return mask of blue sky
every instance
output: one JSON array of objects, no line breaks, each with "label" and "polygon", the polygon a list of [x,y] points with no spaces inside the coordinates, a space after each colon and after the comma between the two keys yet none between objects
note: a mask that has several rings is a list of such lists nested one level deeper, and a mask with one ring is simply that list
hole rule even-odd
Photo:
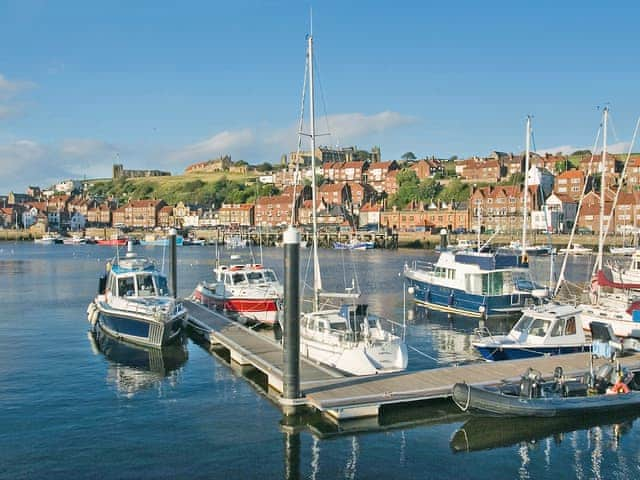
[{"label": "blue sky", "polygon": [[[120,162],[127,168],[162,168],[180,174],[188,164],[224,154],[253,163],[278,162],[281,154],[295,150],[310,3],[295,1],[247,1],[115,2],[0,0],[0,192],[23,191],[29,183],[45,186],[57,180],[110,175],[112,163]],[[321,143],[364,148],[380,145],[384,159],[398,158],[407,151],[440,157],[486,155],[493,150],[522,151],[524,142],[524,118],[533,114],[537,150],[568,150],[592,146],[600,119],[599,106],[609,104],[614,127],[609,142],[621,151],[629,141],[640,109],[637,23],[640,16],[639,2],[618,1],[605,8],[601,2],[511,2],[347,1],[314,1],[314,36],[318,69],[317,111],[319,131],[331,133]]]}]

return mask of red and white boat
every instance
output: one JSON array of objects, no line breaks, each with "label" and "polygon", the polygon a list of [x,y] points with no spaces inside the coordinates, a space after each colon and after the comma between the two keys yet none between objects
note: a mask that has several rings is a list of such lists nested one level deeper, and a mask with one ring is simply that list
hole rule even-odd
[{"label": "red and white boat", "polygon": [[192,295],[193,299],[210,308],[217,308],[240,316],[247,320],[272,325],[278,321],[278,314],[282,307],[283,288],[274,271],[259,264],[229,265],[221,265],[214,269],[216,280],[212,282],[201,281],[196,287]]},{"label": "red and white boat", "polygon": [[106,246],[123,246],[127,245],[129,239],[125,238],[114,238],[112,239],[100,239],[95,242],[99,245]]}]

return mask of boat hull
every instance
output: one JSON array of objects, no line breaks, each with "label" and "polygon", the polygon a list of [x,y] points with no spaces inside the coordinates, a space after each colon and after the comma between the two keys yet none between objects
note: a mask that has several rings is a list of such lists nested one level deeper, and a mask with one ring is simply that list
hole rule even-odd
[{"label": "boat hull", "polygon": [[116,240],[112,239],[108,239],[106,240],[97,240],[96,243],[97,245],[108,246],[123,246],[127,245],[127,239],[118,239]]},{"label": "boat hull", "polygon": [[453,399],[462,410],[469,410],[479,414],[504,416],[553,417],[581,416],[591,414],[608,413],[630,409],[637,409],[640,405],[640,392],[634,391],[624,394],[567,397],[549,397],[529,398],[503,394],[497,389],[481,388],[457,382],[453,387],[452,394]]},{"label": "boat hull", "polygon": [[461,315],[479,318],[495,318],[514,317],[519,315],[524,307],[530,303],[532,299],[531,295],[527,293],[521,293],[505,295],[487,296],[468,293],[460,289],[438,285],[407,277],[410,285],[414,291],[414,299],[417,304],[435,310]]},{"label": "boat hull", "polygon": [[396,342],[374,343],[367,345],[362,342],[354,342],[350,345],[337,343],[330,340],[314,338],[302,332],[300,342],[300,356],[331,367],[350,375],[373,375],[381,373],[390,373],[402,371],[407,368],[408,356],[406,345],[400,341]]},{"label": "boat hull", "polygon": [[88,319],[94,328],[99,327],[106,333],[118,339],[144,346],[159,347],[171,343],[180,335],[186,319],[186,310],[166,320],[160,322],[152,316],[108,308],[103,302],[93,302],[88,309]]},{"label": "boat hull", "polygon": [[193,292],[192,297],[194,300],[209,308],[214,308],[220,310],[225,310],[230,313],[238,315],[257,322],[269,325],[273,325],[277,322],[280,309],[279,306],[279,298],[233,298],[216,295],[213,291],[200,285]]},{"label": "boat hull", "polygon": [[515,346],[480,344],[473,343],[473,347],[481,354],[484,359],[491,361],[513,360],[520,359],[556,355],[589,351],[588,347],[584,345],[534,346],[529,345],[523,346],[521,345]]}]

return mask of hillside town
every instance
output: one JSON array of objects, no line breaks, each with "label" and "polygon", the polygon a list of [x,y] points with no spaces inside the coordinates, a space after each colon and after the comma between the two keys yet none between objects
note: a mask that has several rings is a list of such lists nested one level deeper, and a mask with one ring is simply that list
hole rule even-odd
[{"label": "hillside town", "polygon": [[[398,232],[431,232],[444,228],[456,233],[475,231],[513,233],[521,230],[523,220],[525,155],[494,151],[486,157],[439,159],[432,157],[417,159],[410,151],[400,160],[382,160],[379,147],[364,152],[353,147],[338,149],[320,146],[316,152],[316,178],[321,179],[315,207],[309,185],[312,177],[311,152],[295,152],[283,157],[281,166],[268,172],[257,171],[245,162],[234,163],[229,156],[190,165],[185,171],[185,177],[196,173],[229,172],[243,175],[262,185],[271,185],[275,194],[257,197],[253,202],[200,205],[182,201],[171,205],[159,198],[131,198],[124,204],[114,197],[103,198],[90,193],[90,181],[66,180],[45,189],[32,185],[23,193],[0,194],[0,227],[7,229],[28,229],[35,234],[47,231],[76,231],[91,227],[111,227],[135,229],[224,227],[229,228],[258,227],[277,230],[292,221],[302,227],[310,225],[312,208],[316,208],[321,229],[341,231],[392,229]],[[599,196],[595,187],[600,179],[601,156],[582,151],[569,156],[558,154],[531,154],[527,181],[529,188],[527,197],[528,227],[536,231],[563,233],[569,232],[576,220],[579,233],[598,233],[600,221]],[[631,157],[623,180],[623,158],[609,153],[606,160],[605,222],[610,215],[616,188],[623,182],[611,228],[632,229],[640,227],[640,157]],[[157,170],[125,170],[122,165],[113,165],[113,180],[127,181],[131,179],[171,175]],[[577,217],[578,203],[582,197],[582,206]]]}]

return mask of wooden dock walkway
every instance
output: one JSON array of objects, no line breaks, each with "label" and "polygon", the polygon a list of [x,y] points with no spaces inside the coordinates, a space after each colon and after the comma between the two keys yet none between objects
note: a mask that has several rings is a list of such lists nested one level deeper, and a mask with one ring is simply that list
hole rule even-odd
[{"label": "wooden dock walkway", "polygon": [[[250,365],[267,375],[268,385],[273,388],[280,394],[283,389],[283,349],[279,343],[265,336],[197,303],[189,301],[183,301],[188,313],[188,323],[199,332],[213,345],[219,344],[229,350],[232,361],[240,365]],[[300,369],[301,389],[309,388],[345,377],[339,371],[318,365],[305,359],[301,359]]]},{"label": "wooden dock walkway", "polygon": [[[338,385],[326,385],[305,390],[308,405],[328,414],[332,417],[339,420],[369,415],[378,415],[380,406],[449,397],[454,383],[463,382],[474,385],[491,385],[498,384],[505,380],[516,380],[530,368],[540,371],[543,376],[548,377],[552,376],[555,368],[561,366],[565,375],[570,376],[583,374],[589,370],[589,352],[566,355],[507,361],[474,363],[467,365],[424,370],[380,377],[353,378]],[[621,365],[632,370],[640,370],[640,353],[619,358]]]},{"label": "wooden dock walkway", "polygon": [[[446,398],[450,396],[453,385],[459,381],[474,385],[494,385],[506,380],[517,380],[529,367],[539,371],[544,377],[551,377],[556,366],[561,366],[565,375],[570,376],[583,374],[589,370],[589,352],[509,361],[487,362],[378,376],[362,377],[347,377],[332,369],[318,365],[302,357],[300,367],[302,399],[297,403],[315,409],[338,421],[349,419],[377,416],[382,406]],[[213,344],[220,344],[230,351],[231,360],[241,365],[251,365],[265,374],[270,387],[281,393],[283,388],[283,350],[279,343],[262,335],[196,303],[184,301],[189,314],[189,323]],[[620,357],[621,365],[633,371],[640,371],[640,353]]]}]

